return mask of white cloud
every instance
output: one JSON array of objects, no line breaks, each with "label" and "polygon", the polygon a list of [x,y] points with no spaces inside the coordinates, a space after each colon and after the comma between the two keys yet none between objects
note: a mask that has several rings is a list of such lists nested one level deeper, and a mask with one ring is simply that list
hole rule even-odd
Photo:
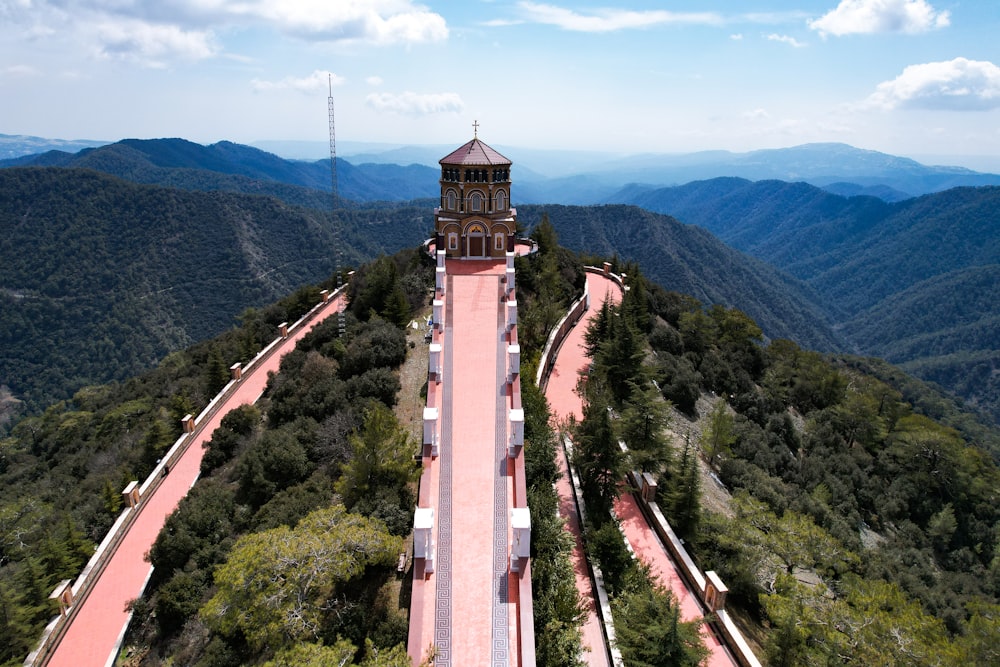
[{"label": "white cloud", "polygon": [[742,117],[746,120],[752,121],[761,120],[766,120],[771,117],[765,108],[758,108],[751,111],[743,112]]},{"label": "white cloud", "polygon": [[29,77],[38,75],[39,71],[35,67],[28,65],[11,65],[0,69],[0,75],[4,75],[22,77]]},{"label": "white cloud", "polygon": [[336,2],[325,0],[246,0],[228,2],[228,13],[231,17],[246,16],[256,19],[263,19],[280,30],[299,37],[324,41],[360,41],[378,44],[413,43],[440,41],[448,37],[448,29],[443,16],[405,0],[351,0]]},{"label": "white cloud", "polygon": [[381,86],[383,82],[382,78],[378,76],[370,76],[366,78],[366,84],[373,86]]},{"label": "white cloud", "polygon": [[949,61],[920,64],[908,66],[895,79],[881,83],[867,101],[866,106],[889,110],[899,108],[966,111],[971,110],[987,110],[1000,108],[1000,68],[988,61],[975,61],[960,57]]},{"label": "white cloud", "polygon": [[825,36],[829,34],[837,36],[860,33],[883,33],[887,32],[918,33],[948,26],[950,22],[950,12],[936,10],[925,0],[841,0],[838,6],[820,18],[809,22],[809,27]]},{"label": "white cloud", "polygon": [[520,25],[526,23],[522,20],[510,19],[492,19],[479,23],[485,27],[504,27]]},{"label": "white cloud", "polygon": [[409,0],[159,0],[153,3],[136,0],[0,0],[0,23],[16,27],[19,39],[48,39],[62,43],[87,43],[96,55],[136,61],[149,66],[162,66],[174,59],[197,60],[219,55],[224,52],[219,35],[250,28],[263,28],[308,41],[357,42],[379,45],[420,43],[444,40],[448,37],[448,29],[443,16]]},{"label": "white cloud", "polygon": [[254,92],[267,92],[291,90],[308,94],[314,94],[318,92],[325,92],[329,90],[330,85],[340,85],[346,82],[344,78],[323,70],[316,70],[308,76],[299,78],[287,77],[279,81],[268,81],[255,79],[250,82]]},{"label": "white cloud", "polygon": [[125,19],[103,21],[92,27],[97,42],[96,51],[99,56],[134,61],[147,67],[164,67],[167,61],[176,59],[189,60],[200,60],[216,54],[219,50],[211,31],[186,31],[174,25],[157,25],[134,20]]},{"label": "white cloud", "polygon": [[739,41],[743,39],[743,35],[740,33],[735,33],[737,34],[732,34],[730,35],[730,39],[735,41]]},{"label": "white cloud", "polygon": [[407,91],[401,94],[383,93],[373,93],[368,95],[366,99],[367,104],[378,111],[392,112],[409,115],[425,115],[437,113],[458,112],[464,108],[464,104],[459,95],[454,93],[419,94]]},{"label": "white cloud", "polygon": [[528,20],[538,23],[556,26],[565,30],[581,32],[611,32],[625,29],[642,28],[665,24],[687,24],[718,25],[724,22],[722,17],[712,12],[673,12],[665,10],[636,11],[610,8],[595,9],[592,13],[586,14],[553,5],[524,1],[519,3],[519,7]]},{"label": "white cloud", "polygon": [[807,45],[790,36],[773,33],[766,36],[769,41],[775,41],[781,43],[787,44],[795,48],[801,48]]}]

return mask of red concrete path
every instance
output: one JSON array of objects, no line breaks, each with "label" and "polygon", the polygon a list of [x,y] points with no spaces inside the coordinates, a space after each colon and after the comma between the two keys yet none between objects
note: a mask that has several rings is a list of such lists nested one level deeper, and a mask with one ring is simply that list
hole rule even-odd
[{"label": "red concrete path", "polygon": [[[499,595],[494,564],[494,549],[509,552],[506,523],[502,535],[494,535],[495,503],[501,500],[504,520],[507,515],[511,493],[508,484],[506,451],[496,452],[496,429],[498,414],[498,347],[499,277],[505,268],[505,263],[491,263],[494,269],[485,275],[454,276],[449,278],[448,310],[453,338],[452,411],[451,425],[453,510],[452,515],[452,652],[455,665],[489,665],[493,653],[492,611]],[[507,646],[507,628],[496,639]],[[507,596],[505,590],[499,603],[506,605]],[[513,617],[515,610],[508,609],[507,618]]]},{"label": "red concrete path", "polygon": [[518,665],[517,602],[507,571],[510,537],[508,516],[513,496],[511,471],[506,449],[508,396],[506,381],[505,305],[501,300],[501,281],[506,267],[503,261],[448,260],[443,331],[444,359],[443,383],[429,388],[429,402],[440,408],[439,457],[430,462],[422,482],[421,504],[427,492],[427,506],[435,508],[435,573],[425,574],[421,566],[415,569],[409,646],[414,660],[431,644],[438,649],[435,665]]},{"label": "red concrete path", "polygon": [[[571,331],[560,348],[547,387],[546,394],[555,420],[566,420],[571,414],[578,420],[582,419],[582,399],[574,392],[580,372],[586,369],[591,360],[586,357],[583,338],[589,319],[598,313],[606,298],[611,298],[613,303],[620,302],[621,290],[618,284],[601,274],[587,273],[587,281],[591,299],[589,313]],[[646,521],[631,494],[624,494],[617,502],[615,508],[629,543],[640,559],[649,565],[656,579],[676,595],[681,607],[681,615],[684,620],[703,618],[703,612],[697,598],[682,579],[673,562]],[[594,598],[579,536],[580,528],[571,521],[566,521],[575,538],[574,561],[579,591],[587,599],[590,612],[584,627],[585,645],[589,647],[603,647],[603,638],[597,618]],[[702,636],[711,653],[707,663],[711,667],[737,664],[708,626],[703,626]],[[589,652],[587,659],[590,666],[607,665],[607,659],[602,649]],[[560,480],[559,492],[563,507],[572,505],[568,482]]]},{"label": "red concrete path", "polygon": [[52,667],[97,667],[113,664],[119,640],[128,622],[127,602],[140,596],[153,567],[144,559],[169,514],[173,511],[197,479],[206,443],[227,412],[240,405],[255,402],[264,391],[269,371],[277,372],[282,355],[293,348],[298,340],[326,317],[337,312],[342,302],[338,298],[325,305],[311,321],[293,331],[271,356],[244,375],[236,390],[214,415],[204,423],[198,437],[175,463],[166,478],[149,496],[142,499],[138,516],[86,598],[77,611],[59,644],[50,655],[46,664]]},{"label": "red concrete path", "polygon": [[[575,391],[580,372],[586,369],[590,361],[585,355],[584,336],[590,316],[600,311],[605,300],[610,298],[612,303],[619,303],[622,294],[619,286],[605,277],[588,273],[587,280],[591,300],[588,312],[568,334],[559,350],[546,387],[546,395],[554,421],[558,423],[572,416],[578,421],[582,419],[582,400]],[[560,513],[566,520],[566,528],[573,534],[574,544],[572,558],[577,587],[586,606],[587,613],[582,629],[584,648],[588,651],[584,659],[590,667],[606,667],[610,664],[605,646],[605,640],[598,612],[596,594],[593,589],[588,565],[583,545],[580,521],[573,497],[565,456],[560,446],[557,461],[561,475],[556,487],[560,498]]]}]

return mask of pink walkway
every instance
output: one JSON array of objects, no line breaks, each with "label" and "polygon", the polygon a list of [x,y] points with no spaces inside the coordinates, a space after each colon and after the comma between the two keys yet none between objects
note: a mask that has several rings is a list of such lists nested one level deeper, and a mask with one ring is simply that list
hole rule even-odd
[{"label": "pink walkway", "polygon": [[176,507],[197,479],[206,443],[227,412],[242,404],[254,403],[264,391],[269,371],[277,372],[282,354],[293,349],[298,340],[322,320],[338,311],[342,301],[333,299],[321,309],[311,321],[292,332],[275,353],[244,375],[236,390],[225,403],[202,427],[198,437],[175,463],[162,483],[148,496],[141,500],[139,514],[125,537],[85,599],[79,606],[58,646],[50,654],[46,663],[52,667],[97,667],[113,664],[118,644],[128,621],[127,602],[140,596],[153,567],[144,559],[167,517]]},{"label": "pink walkway", "polygon": [[[575,390],[580,372],[586,369],[590,361],[585,353],[584,336],[589,319],[597,313],[606,299],[610,298],[614,304],[621,300],[621,289],[617,283],[600,274],[587,273],[587,283],[591,298],[589,313],[571,330],[560,349],[545,392],[554,418],[557,422],[573,416],[578,420],[582,419],[582,402]],[[682,619],[689,620],[703,618],[703,612],[696,596],[687,586],[652,529],[645,520],[631,494],[624,494],[616,504],[615,508],[629,542],[640,559],[647,563],[661,584],[673,591],[680,603]],[[573,504],[568,481],[562,479],[558,488],[568,527],[573,532],[576,543],[574,551],[574,565],[579,589],[588,602],[589,613],[584,628],[585,645],[592,648],[587,658],[589,666],[608,665],[603,648],[603,637],[597,616],[595,597],[591,590],[591,584],[580,538],[580,528],[574,512],[570,514],[568,510]],[[702,636],[711,653],[707,664],[711,667],[737,664],[708,626],[703,626]]]},{"label": "pink walkway", "polygon": [[443,334],[435,337],[443,343],[443,383],[429,385],[428,402],[441,407],[439,456],[431,462],[425,457],[425,475],[421,484],[421,505],[435,508],[435,573],[424,573],[422,563],[415,566],[410,635],[411,656],[434,644],[437,650],[435,665],[518,665],[517,592],[508,572],[510,536],[508,516],[513,496],[511,466],[507,453],[506,323],[501,280],[506,268],[504,261],[448,260]]},{"label": "pink walkway", "polygon": [[[573,497],[564,450],[559,446],[557,460],[561,475],[556,487],[560,498],[560,513],[566,520],[566,527],[572,534],[574,541],[572,560],[578,589],[586,606],[587,614],[582,628],[584,648],[588,651],[584,659],[590,667],[608,667],[609,662],[597,606],[597,596],[593,589],[589,568],[583,545],[581,524]],[[557,424],[570,418],[582,420],[582,402],[575,389],[581,373],[589,363],[584,351],[584,336],[590,317],[586,314],[566,337],[558,353],[547,384],[546,393],[553,419]],[[605,300],[610,299],[613,304],[621,300],[621,291],[618,285],[602,276],[588,273],[587,280],[590,297],[589,315],[599,312]]]}]

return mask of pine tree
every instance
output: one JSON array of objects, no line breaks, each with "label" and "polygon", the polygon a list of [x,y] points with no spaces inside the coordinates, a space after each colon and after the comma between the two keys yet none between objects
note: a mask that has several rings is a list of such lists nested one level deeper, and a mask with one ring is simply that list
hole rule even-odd
[{"label": "pine tree", "polygon": [[689,439],[685,439],[684,447],[673,487],[668,496],[667,504],[672,526],[681,535],[685,537],[693,536],[697,528],[700,515],[700,474],[697,455],[691,447]]},{"label": "pine tree", "polygon": [[205,375],[206,396],[213,397],[226,386],[229,381],[229,373],[221,352],[218,346],[214,345],[211,348],[206,366]]},{"label": "pine tree", "polygon": [[588,505],[592,507],[595,521],[599,521],[598,515],[603,516],[609,513],[618,494],[618,486],[624,475],[625,469],[625,458],[613,429],[607,404],[598,400],[589,402],[584,407],[584,418],[579,427],[576,438],[576,449],[574,459],[580,473],[584,496]]}]

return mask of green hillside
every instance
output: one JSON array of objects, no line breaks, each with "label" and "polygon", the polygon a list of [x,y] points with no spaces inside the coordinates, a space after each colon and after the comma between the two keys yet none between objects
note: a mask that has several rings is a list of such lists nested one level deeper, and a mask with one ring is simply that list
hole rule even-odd
[{"label": "green hillside", "polygon": [[[909,664],[985,665],[998,640],[998,508],[990,499],[1000,476],[995,460],[1000,434],[963,413],[930,388],[880,361],[848,357],[828,358],[784,340],[765,342],[756,323],[735,308],[711,306],[651,283],[635,264],[615,261],[631,287],[620,307],[605,309],[586,337],[596,356],[585,395],[590,406],[575,433],[584,493],[591,493],[589,537],[606,577],[625,655],[656,654],[668,640],[673,598],[655,592],[625,550],[617,527],[598,510],[623,485],[593,483],[609,469],[641,468],[659,476],[658,499],[704,569],[716,569],[730,587],[730,603],[752,627],[770,659],[788,655],[795,664]],[[353,280],[346,338],[332,319],[316,328],[284,359],[259,405],[230,412],[209,442],[200,480],[170,518],[149,554],[156,571],[127,640],[143,665],[349,664],[370,639],[388,665],[407,664],[398,646],[406,640],[405,589],[400,591],[393,565],[412,520],[415,443],[390,410],[401,386],[396,370],[412,349],[400,327],[402,311],[425,309],[433,262],[411,249],[361,267]],[[74,576],[120,508],[120,481],[143,476],[179,432],[179,416],[202,408],[212,394],[217,369],[253,353],[273,337],[278,321],[296,318],[316,301],[319,286],[308,286],[243,318],[243,324],[167,358],[156,369],[119,383],[91,387],[19,423],[0,443],[0,606],[0,662],[18,665],[53,612],[47,593],[58,580]],[[540,666],[574,666],[579,653],[575,581],[553,489],[555,440],[544,399],[530,382],[524,388],[529,505],[532,509],[532,566]],[[538,322],[563,309],[579,287],[579,265],[611,257],[575,255],[555,245],[554,227],[541,224],[540,253],[518,260],[519,321]],[[287,565],[318,539],[347,550],[357,537],[383,545],[363,572],[344,572],[333,558],[321,563],[328,585],[299,587],[301,570]],[[729,490],[726,515],[702,505],[697,466],[710,465]],[[542,335],[524,338],[526,360],[537,359]],[[255,614],[225,614],[233,606],[253,607]],[[602,417],[608,428],[595,429],[588,416]],[[629,459],[616,444],[621,437],[630,444]],[[262,588],[239,584],[251,576]]]},{"label": "green hillside", "polygon": [[0,171],[0,381],[33,410],[70,395],[82,385],[124,378],[153,366],[168,353],[223,331],[247,308],[266,304],[306,283],[327,277],[333,272],[336,231],[342,231],[345,266],[418,242],[427,235],[428,211],[422,207],[340,210],[336,216],[313,209],[292,207],[274,198],[218,192],[206,193],[137,185],[87,170],[25,168]]},{"label": "green hillside", "polygon": [[759,322],[768,337],[793,339],[814,348],[829,351],[843,349],[843,342],[831,327],[829,317],[821,308],[819,296],[805,284],[763,263],[732,249],[701,228],[633,206],[614,205],[583,207],[547,205],[518,207],[519,221],[533,227],[543,214],[548,215],[564,246],[581,253],[602,256],[617,256],[624,260],[637,262],[651,280],[668,289],[691,295],[704,302],[735,306],[746,312]]},{"label": "green hillside", "polygon": [[996,296],[996,266],[1000,261],[1000,187],[957,188],[891,204],[871,197],[840,197],[803,183],[753,182],[737,179],[716,179],[678,187],[630,193],[626,200],[712,231],[723,241],[801,279],[819,295],[818,306],[855,350],[866,354],[883,356],[921,376],[939,383],[1000,419],[996,385],[997,320],[1000,316],[1000,301]]},{"label": "green hillside", "polygon": [[[0,162],[0,166],[51,166],[92,169],[134,182],[203,191],[221,190],[275,196],[296,205],[328,209],[331,180],[329,159],[309,162],[287,160],[258,149],[230,142],[222,142],[205,146],[181,139],[161,139],[143,140],[127,139],[116,143],[74,153],[55,151]],[[437,172],[429,167],[418,165],[357,165],[337,159],[339,194],[347,201],[404,201],[435,196],[437,187]]]}]

